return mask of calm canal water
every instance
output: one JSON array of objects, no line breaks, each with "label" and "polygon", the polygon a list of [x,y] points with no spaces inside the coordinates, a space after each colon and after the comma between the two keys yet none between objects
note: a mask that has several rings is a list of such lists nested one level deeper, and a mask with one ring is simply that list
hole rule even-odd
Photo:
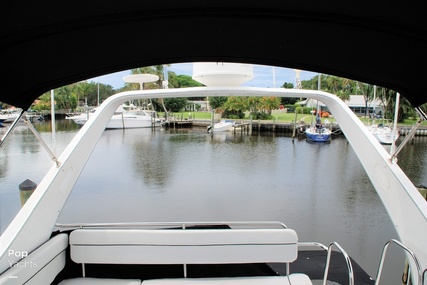
[{"label": "calm canal water", "polygon": [[[344,137],[336,138],[329,144],[319,145],[297,140],[293,143],[290,137],[274,135],[253,135],[225,133],[211,136],[202,128],[188,130],[142,129],[105,131],[84,170],[61,215],[60,222],[65,223],[71,222],[194,221],[252,221],[273,220],[284,222],[287,226],[296,230],[301,241],[319,241],[325,244],[335,241],[339,242],[368,273],[375,276],[382,248],[389,239],[398,237],[383,206],[351,147]],[[26,179],[39,183],[52,163],[46,152],[24,124],[17,127],[0,152],[0,227],[2,233],[20,208],[18,185]],[[420,136],[411,144],[406,146],[399,156],[399,163],[414,183],[427,185],[427,173],[426,138]],[[78,130],[69,120],[58,121],[55,149],[59,154]],[[404,258],[390,262],[388,271],[396,273],[392,278],[382,280],[390,284],[399,284]],[[51,142],[50,126],[45,122],[36,125],[46,142]],[[5,133],[5,128],[0,128],[0,134]]]}]

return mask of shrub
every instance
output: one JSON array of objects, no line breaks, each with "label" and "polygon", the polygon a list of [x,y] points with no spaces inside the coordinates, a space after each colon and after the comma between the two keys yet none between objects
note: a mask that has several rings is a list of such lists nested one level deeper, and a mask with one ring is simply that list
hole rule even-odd
[{"label": "shrub", "polygon": [[330,116],[329,112],[321,112],[321,117],[326,118],[328,118]]},{"label": "shrub", "polygon": [[296,107],[295,109],[295,113],[302,114],[311,114],[311,111],[314,109],[310,107]]},{"label": "shrub", "polygon": [[244,112],[240,110],[235,110],[231,111],[229,110],[225,110],[222,116],[226,118],[235,119],[243,119],[245,116]]}]

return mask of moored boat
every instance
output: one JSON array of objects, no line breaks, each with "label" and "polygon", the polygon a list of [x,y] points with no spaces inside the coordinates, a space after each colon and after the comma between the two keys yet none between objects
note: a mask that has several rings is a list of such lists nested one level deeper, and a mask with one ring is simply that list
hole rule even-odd
[{"label": "moored boat", "polygon": [[223,120],[219,122],[214,124],[214,129],[210,124],[207,128],[207,131],[210,132],[222,132],[231,131],[234,125],[235,125],[234,121],[227,120]]},{"label": "moored boat", "polygon": [[[112,116],[109,122],[106,127],[106,129],[120,129],[139,128],[156,127],[160,127],[160,119],[156,117],[156,113],[149,114],[148,111],[128,105],[121,105]],[[71,116],[67,116],[67,119],[73,120],[77,125],[82,126],[86,123],[91,116],[96,112],[97,108],[95,108],[86,113],[82,113],[78,115]]]},{"label": "moored boat", "polygon": [[319,142],[322,143],[326,142],[330,142],[331,138],[332,132],[331,130],[322,125],[319,126],[316,125],[308,127],[305,131],[307,141],[315,142]]},{"label": "moored boat", "polygon": [[399,132],[394,132],[392,127],[388,126],[384,126],[383,124],[373,124],[366,127],[368,128],[368,129],[375,137],[380,143],[386,145],[390,145],[394,142],[399,138]]},{"label": "moored boat", "polygon": [[15,119],[19,117],[22,111],[21,109],[14,108],[10,108],[8,109],[0,110],[0,121],[3,123],[11,123],[15,121]]},{"label": "moored boat", "polygon": [[322,124],[320,117],[316,114],[316,124],[313,124],[305,130],[306,138],[307,141],[321,143],[330,142],[332,133],[331,129],[327,128],[326,126]]}]

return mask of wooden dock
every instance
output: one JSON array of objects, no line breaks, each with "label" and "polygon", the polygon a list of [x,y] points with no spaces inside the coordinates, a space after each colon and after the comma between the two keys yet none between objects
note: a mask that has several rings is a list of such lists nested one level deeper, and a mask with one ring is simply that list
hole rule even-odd
[{"label": "wooden dock", "polygon": [[172,121],[167,121],[162,124],[165,128],[190,128],[193,126],[193,122],[190,120],[170,120]]},{"label": "wooden dock", "polygon": [[[264,132],[287,133],[292,133],[294,128],[294,123],[277,123],[274,121],[264,121],[256,120],[258,121],[240,120],[242,121],[237,121],[233,127],[233,132],[244,132],[248,133],[257,132]],[[206,127],[211,124],[211,120],[199,120],[188,120],[172,120],[164,123],[163,126],[166,128],[181,128],[202,127]]]},{"label": "wooden dock", "polygon": [[[236,124],[233,128],[234,133],[239,131],[249,133],[255,132],[260,133],[260,132],[283,133],[292,133],[294,129],[294,123],[288,122],[277,122],[273,120],[268,120],[264,121],[258,120],[253,120],[252,122],[248,120],[236,120]],[[202,127],[206,127],[211,124],[211,120],[183,119],[185,120],[172,120],[163,124],[167,128],[181,128]],[[400,136],[407,136],[412,127],[406,127],[398,126]],[[422,126],[416,131],[415,136],[427,136],[427,127]],[[335,135],[341,134],[340,128],[338,124],[332,124],[330,127],[332,131]],[[299,123],[297,126],[297,132],[309,126],[309,124],[303,124]]]},{"label": "wooden dock", "polygon": [[236,129],[240,129],[241,132],[251,133],[251,124],[249,123],[238,123],[233,125],[233,132],[236,133]]}]

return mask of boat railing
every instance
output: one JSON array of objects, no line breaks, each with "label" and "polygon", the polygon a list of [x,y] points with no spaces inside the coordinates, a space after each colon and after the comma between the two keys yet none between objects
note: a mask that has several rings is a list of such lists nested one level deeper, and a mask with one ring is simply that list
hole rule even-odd
[{"label": "boat railing", "polygon": [[56,224],[56,228],[65,230],[69,230],[85,228],[151,228],[155,229],[164,228],[175,228],[179,227],[183,229],[200,226],[206,227],[213,226],[228,226],[232,228],[288,228],[284,223],[276,221],[207,221],[209,222],[204,221],[202,222],[142,222],[120,223],[69,223],[65,224],[59,223]]},{"label": "boat railing", "polygon": [[[420,264],[415,254],[415,253],[402,243],[397,240],[393,239],[389,241],[384,245],[376,278],[375,285],[379,284],[383,269],[385,260],[386,254],[390,245],[392,244],[396,244],[398,246],[406,252],[408,257],[410,256],[412,260],[413,264],[416,268],[416,278],[412,281],[416,281],[418,282],[413,284],[419,284],[419,285],[423,284],[423,279],[425,275],[427,268],[423,273]],[[407,280],[411,280],[411,276],[410,276],[412,271],[410,270],[409,270]],[[410,269],[413,267],[409,267],[409,269]],[[403,284],[407,284],[409,283],[405,283]]]},{"label": "boat railing", "polygon": [[324,274],[323,281],[322,285],[326,285],[329,271],[329,269],[331,262],[331,257],[334,247],[337,248],[339,252],[341,252],[346,262],[346,264],[348,271],[348,284],[350,285],[354,285],[354,272],[351,260],[349,256],[345,250],[336,242],[331,243],[327,246],[317,242],[299,242],[298,245],[304,247],[312,247],[319,248],[323,250],[327,251],[327,254]]},{"label": "boat railing", "polygon": [[343,248],[336,242],[331,242],[328,248],[328,251],[326,263],[324,276],[323,285],[326,285],[329,268],[331,257],[331,255],[333,247],[336,247],[343,255],[345,259],[348,270],[348,277],[349,279],[348,284],[350,285],[354,285],[354,273],[350,257],[349,256]]},{"label": "boat railing", "polygon": [[427,272],[427,268],[423,271],[423,276],[422,277],[423,285],[425,283],[427,279],[425,278],[427,278],[426,274]]},{"label": "boat railing", "polygon": [[312,247],[318,249],[319,249],[319,248],[326,251],[328,248],[327,246],[319,242],[298,242],[298,246],[301,247]]}]

